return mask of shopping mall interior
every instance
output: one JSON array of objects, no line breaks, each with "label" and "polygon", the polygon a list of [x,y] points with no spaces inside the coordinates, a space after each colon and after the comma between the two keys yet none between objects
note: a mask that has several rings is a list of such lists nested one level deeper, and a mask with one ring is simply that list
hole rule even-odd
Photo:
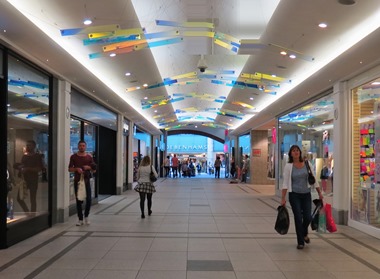
[{"label": "shopping mall interior", "polygon": [[[49,0],[0,0],[0,91],[0,208],[0,278],[57,278],[70,276],[76,278],[239,278],[380,278],[380,79],[380,7],[377,0],[112,0],[53,1]],[[294,145],[298,146],[315,177],[316,183],[337,227],[337,231],[309,230],[310,243],[298,250],[291,205],[286,203],[291,218],[288,234],[278,235],[274,227],[284,185],[284,173]],[[139,195],[134,189],[140,182],[140,166],[146,156],[159,177],[155,184],[152,212],[141,218]],[[81,171],[86,171],[87,206],[91,204],[90,224],[76,226],[81,221],[77,188]],[[76,168],[73,157],[81,153],[81,141],[85,142],[84,153],[92,160],[89,168]],[[311,196],[318,194],[312,186]]]}]

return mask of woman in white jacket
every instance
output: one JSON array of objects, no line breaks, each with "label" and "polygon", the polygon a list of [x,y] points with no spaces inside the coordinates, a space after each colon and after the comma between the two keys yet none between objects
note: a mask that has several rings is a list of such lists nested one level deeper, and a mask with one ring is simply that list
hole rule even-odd
[{"label": "woman in white jacket", "polygon": [[138,184],[135,188],[135,189],[138,193],[139,191],[140,199],[141,218],[145,218],[144,207],[145,201],[145,197],[147,197],[148,213],[149,217],[152,213],[152,209],[151,211],[152,203],[152,196],[155,191],[156,193],[155,187],[151,181],[150,180],[150,172],[152,171],[157,179],[158,175],[154,167],[154,166],[151,165],[151,161],[149,156],[144,156],[140,164],[137,175],[138,180]]},{"label": "woman in white jacket", "polygon": [[[308,229],[311,219],[311,185],[308,184],[308,170],[305,162],[302,157],[302,152],[298,145],[292,145],[288,153],[289,157],[288,163],[285,165],[283,175],[282,196],[281,205],[285,206],[286,202],[286,193],[289,192],[289,201],[292,209],[297,237],[297,249],[303,249],[305,243],[310,243],[310,240],[308,236]],[[316,182],[315,186],[321,200],[324,198],[318,184]]]}]

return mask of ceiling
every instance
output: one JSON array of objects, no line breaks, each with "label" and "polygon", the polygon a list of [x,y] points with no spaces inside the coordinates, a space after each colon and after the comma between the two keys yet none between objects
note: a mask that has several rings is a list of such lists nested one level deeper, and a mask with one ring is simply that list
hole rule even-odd
[{"label": "ceiling", "polygon": [[[0,39],[25,56],[81,90],[106,106],[123,115],[149,133],[159,134],[161,129],[171,131],[181,129],[203,129],[213,134],[220,130],[230,129],[232,134],[238,134],[253,129],[264,129],[273,126],[275,117],[281,113],[333,86],[338,81],[345,80],[379,63],[378,46],[380,42],[380,7],[377,0],[358,0],[352,5],[345,5],[336,0],[129,0],[80,0],[76,1],[58,0],[0,0]],[[82,23],[85,18],[91,18],[93,22],[88,28]],[[317,27],[322,21],[329,25],[324,29]],[[290,59],[289,54],[296,54],[296,59]],[[288,55],[281,55],[279,51],[286,51]]]}]

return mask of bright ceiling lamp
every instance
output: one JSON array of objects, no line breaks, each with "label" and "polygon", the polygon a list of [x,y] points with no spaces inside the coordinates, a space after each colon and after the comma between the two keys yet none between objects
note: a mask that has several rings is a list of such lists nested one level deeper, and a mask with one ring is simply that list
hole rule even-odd
[{"label": "bright ceiling lamp", "polygon": [[92,24],[92,20],[90,18],[86,18],[83,22],[84,25],[91,25]]}]

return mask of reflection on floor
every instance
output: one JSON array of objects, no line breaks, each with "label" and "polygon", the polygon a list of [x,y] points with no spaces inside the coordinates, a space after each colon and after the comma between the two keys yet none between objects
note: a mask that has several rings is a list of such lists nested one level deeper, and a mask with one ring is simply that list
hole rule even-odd
[{"label": "reflection on floor", "polygon": [[230,184],[228,179],[202,178],[161,179],[156,183],[157,191],[153,197],[153,214],[141,220],[138,194],[133,191],[128,191],[122,195],[108,197],[92,208],[90,217],[91,225],[76,227],[76,217],[72,216],[67,223],[59,224],[29,239],[0,252],[0,278],[132,278],[145,279],[149,278],[178,279],[213,278],[224,279],[248,279],[361,278],[380,278],[380,239],[376,239],[346,226],[338,226],[338,232],[331,234],[322,234],[310,232],[311,243],[302,250],[297,250],[293,221],[287,235],[281,236],[275,232],[274,226],[279,199],[274,194],[273,186],[242,184]]}]

